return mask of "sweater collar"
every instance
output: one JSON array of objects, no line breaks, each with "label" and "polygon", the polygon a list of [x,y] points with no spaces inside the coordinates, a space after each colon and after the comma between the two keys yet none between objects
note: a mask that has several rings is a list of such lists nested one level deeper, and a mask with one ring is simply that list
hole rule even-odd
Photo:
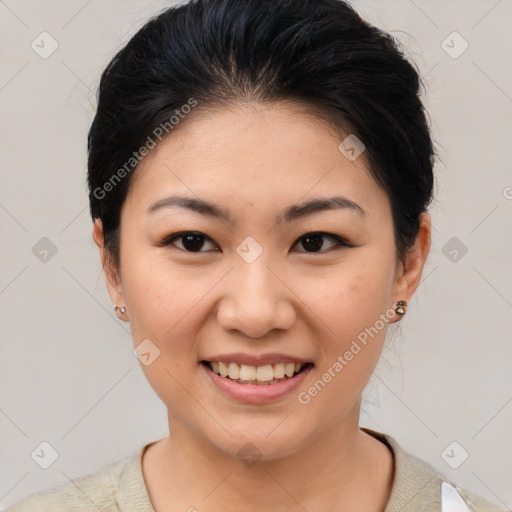
[{"label": "sweater collar", "polygon": [[384,512],[417,512],[421,510],[441,510],[440,491],[443,479],[441,474],[428,464],[422,460],[404,450],[392,436],[378,432],[368,428],[363,427],[360,429],[387,445],[394,457],[394,475],[390,497]]}]

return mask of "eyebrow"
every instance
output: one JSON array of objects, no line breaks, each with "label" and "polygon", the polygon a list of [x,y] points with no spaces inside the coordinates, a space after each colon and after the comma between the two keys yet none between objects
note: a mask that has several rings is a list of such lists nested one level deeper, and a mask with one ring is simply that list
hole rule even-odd
[{"label": "eyebrow", "polygon": [[[343,196],[335,196],[328,198],[315,198],[305,203],[289,206],[276,216],[275,223],[280,224],[293,221],[318,212],[343,209],[349,211],[353,211],[363,216],[367,213],[359,204]],[[147,209],[147,213],[151,214],[160,209],[167,208],[178,207],[194,211],[202,215],[223,220],[232,223],[233,219],[229,210],[207,201],[191,197],[181,196],[169,196],[158,201],[152,205]]]}]

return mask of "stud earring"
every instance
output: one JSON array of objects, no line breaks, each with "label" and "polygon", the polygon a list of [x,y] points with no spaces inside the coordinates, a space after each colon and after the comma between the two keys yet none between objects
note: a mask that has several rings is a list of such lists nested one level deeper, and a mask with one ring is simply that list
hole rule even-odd
[{"label": "stud earring", "polygon": [[401,300],[396,303],[395,309],[395,313],[399,315],[401,316],[397,319],[400,320],[401,320],[402,316],[406,313],[407,301]]},{"label": "stud earring", "polygon": [[121,314],[125,314],[126,312],[126,307],[120,307],[116,305],[114,305],[114,311],[118,311],[116,310],[119,309]]}]

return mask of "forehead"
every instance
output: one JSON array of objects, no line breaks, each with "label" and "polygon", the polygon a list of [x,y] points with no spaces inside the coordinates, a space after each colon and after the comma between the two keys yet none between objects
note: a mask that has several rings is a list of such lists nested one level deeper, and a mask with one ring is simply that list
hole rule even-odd
[{"label": "forehead", "polygon": [[363,155],[352,161],[338,147],[347,135],[324,120],[314,115],[307,109],[295,104],[264,104],[233,105],[228,108],[215,107],[198,111],[156,146],[138,166],[125,203],[127,208],[149,206],[167,195],[184,194],[224,205],[230,210],[245,210],[249,207],[258,207],[261,212],[275,213],[285,205],[305,201],[312,197],[342,195],[362,206],[369,213],[387,207],[387,197],[370,174]]}]

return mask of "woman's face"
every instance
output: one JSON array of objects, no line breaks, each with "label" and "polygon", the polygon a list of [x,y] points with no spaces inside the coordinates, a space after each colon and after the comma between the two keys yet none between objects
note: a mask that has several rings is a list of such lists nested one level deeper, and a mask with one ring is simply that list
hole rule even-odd
[{"label": "woman's face", "polygon": [[[297,106],[273,104],[212,111],[180,125],[141,162],[121,212],[120,281],[108,285],[114,303],[126,306],[134,340],[147,379],[168,409],[171,429],[191,435],[207,449],[219,450],[238,456],[249,441],[264,458],[270,459],[290,454],[325,437],[343,424],[358,425],[360,396],[378,360],[388,324],[399,318],[392,310],[394,301],[410,299],[421,273],[422,258],[409,276],[403,275],[397,261],[389,199],[368,173],[363,158],[350,159],[338,148],[343,138],[324,122],[311,116]],[[310,363],[295,377],[267,385],[268,379],[276,379],[294,362]],[[235,363],[223,368],[233,379],[214,374],[203,362]],[[180,206],[168,198],[176,196],[190,198],[197,207],[200,201],[213,205],[199,208]],[[235,382],[237,375],[246,381],[260,378],[261,385]],[[313,200],[325,202],[323,207],[302,207]]]}]

